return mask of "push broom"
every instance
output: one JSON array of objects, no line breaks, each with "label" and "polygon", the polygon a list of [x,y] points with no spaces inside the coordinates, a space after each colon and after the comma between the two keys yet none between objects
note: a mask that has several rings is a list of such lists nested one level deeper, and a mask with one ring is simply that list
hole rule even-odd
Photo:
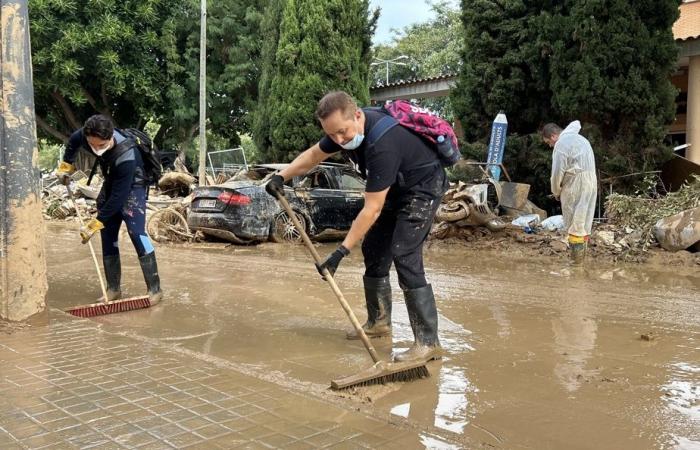
[{"label": "push broom", "polygon": [[[144,296],[108,301],[107,293],[103,276],[99,266],[95,251],[91,241],[89,239],[88,243],[92,258],[96,268],[104,301],[75,307],[64,311],[75,316],[86,318],[147,308],[152,305],[148,296]],[[68,196],[75,210],[81,226],[84,226],[84,222],[75,201],[70,187],[66,185]]]},{"label": "push broom", "polygon": [[[328,269],[323,269],[323,276],[330,286],[361,340],[373,361],[374,365],[356,374],[337,380],[331,380],[331,388],[337,390],[351,387],[378,384],[383,384],[391,382],[404,382],[426,377],[430,375],[425,361],[412,361],[397,363],[391,363],[380,360],[379,356],[333,278]],[[278,200],[300,234],[304,243],[318,265],[323,262],[319,255],[286,199],[283,195],[277,194]]]}]

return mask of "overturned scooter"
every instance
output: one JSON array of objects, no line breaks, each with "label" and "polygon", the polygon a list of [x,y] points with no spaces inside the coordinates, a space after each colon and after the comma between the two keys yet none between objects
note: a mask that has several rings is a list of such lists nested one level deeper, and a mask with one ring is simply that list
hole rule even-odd
[{"label": "overturned scooter", "polygon": [[[384,384],[390,382],[412,381],[416,379],[428,377],[430,375],[425,361],[410,361],[398,363],[385,362],[381,360],[362,327],[334,280],[328,269],[323,269],[323,276],[330,286],[351,322],[358,336],[361,340],[373,361],[374,365],[356,374],[337,380],[331,380],[331,388],[336,390],[363,385]],[[296,216],[285,197],[277,192],[277,199],[300,234],[304,243],[318,265],[322,265],[322,260]]]}]

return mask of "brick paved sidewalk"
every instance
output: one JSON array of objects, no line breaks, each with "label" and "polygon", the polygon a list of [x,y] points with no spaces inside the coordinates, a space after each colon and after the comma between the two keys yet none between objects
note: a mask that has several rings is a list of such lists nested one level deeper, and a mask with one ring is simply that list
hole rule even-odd
[{"label": "brick paved sidewalk", "polygon": [[274,384],[190,357],[151,346],[132,339],[103,332],[97,323],[53,312],[50,325],[22,330],[8,336],[0,336],[0,447],[4,450],[19,448],[101,448],[131,448],[148,449],[181,448],[215,449],[220,448],[278,448],[295,449],[318,448],[423,448],[419,434],[315,399],[288,392]]}]

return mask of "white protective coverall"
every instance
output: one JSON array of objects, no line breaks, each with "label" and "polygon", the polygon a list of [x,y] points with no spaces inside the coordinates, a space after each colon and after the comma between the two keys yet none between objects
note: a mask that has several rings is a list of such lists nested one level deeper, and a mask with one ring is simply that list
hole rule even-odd
[{"label": "white protective coverall", "polygon": [[591,234],[592,222],[594,217],[597,193],[597,182],[594,155],[590,142],[579,134],[581,127],[580,121],[574,121],[563,130],[553,148],[553,158],[551,178],[551,190],[554,195],[560,198],[565,228],[569,235],[579,236],[583,237]]}]

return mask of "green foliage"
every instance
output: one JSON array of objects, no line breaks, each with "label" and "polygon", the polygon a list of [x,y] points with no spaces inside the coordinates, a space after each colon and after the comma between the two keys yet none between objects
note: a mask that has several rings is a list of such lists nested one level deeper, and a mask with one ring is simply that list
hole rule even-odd
[{"label": "green foliage", "polygon": [[137,127],[145,123],[144,118],[152,115],[154,108],[160,101],[162,94],[161,90],[166,81],[164,67],[165,59],[158,42],[167,34],[179,10],[180,2],[167,0],[32,0],[29,5],[36,112],[41,135],[64,141],[73,130],[80,127],[87,117],[98,112],[111,116],[121,127]]},{"label": "green foliage", "polygon": [[581,117],[588,122],[599,124],[604,141],[611,141],[619,136],[632,137],[643,146],[660,144],[666,132],[666,125],[674,119],[676,91],[669,79],[677,60],[677,48],[671,31],[678,14],[678,1],[629,1],[617,0],[605,2],[568,2],[563,19],[569,33],[562,35],[552,30],[558,39],[553,41],[550,61],[552,104],[556,112],[563,117]]},{"label": "green foliage", "polygon": [[[99,112],[111,116],[119,126],[141,128],[150,120],[161,125],[154,137],[160,147],[166,149],[176,147],[184,152],[191,152],[198,127],[200,1],[196,0],[98,0],[31,0],[30,7],[36,105],[40,134],[62,142],[91,115]],[[256,94],[258,73],[257,63],[261,38],[258,32],[264,0],[215,0],[208,3],[207,34],[207,83],[208,125],[216,134],[229,142],[225,145],[238,144],[238,132],[249,128],[245,118]]]},{"label": "green foliage", "polygon": [[314,113],[317,102],[326,92],[337,89],[344,90],[354,96],[361,105],[369,102],[369,67],[372,35],[374,31],[377,16],[369,14],[368,0],[330,0],[323,2],[312,0],[271,0],[268,6],[262,28],[262,35],[267,38],[262,50],[261,75],[259,86],[259,102],[255,114],[253,132],[257,146],[268,161],[280,162],[289,161],[317,141],[323,135],[314,117]]},{"label": "green foliage", "polygon": [[646,194],[630,196],[615,193],[608,196],[605,206],[606,212],[611,222],[617,225],[634,229],[642,232],[642,241],[647,246],[652,240],[654,226],[658,220],[678,214],[686,210],[700,206],[700,176],[695,175],[677,191],[663,196],[650,196]]},{"label": "green foliage", "polygon": [[[402,30],[394,30],[393,43],[378,45],[374,48],[374,57],[384,60],[391,60],[405,54],[409,59],[396,61],[407,65],[397,65],[393,64],[389,66],[390,83],[403,80],[431,77],[458,73],[461,65],[460,52],[462,43],[463,29],[458,8],[451,6],[450,2],[443,0],[430,2],[435,17],[428,21],[409,25]],[[386,66],[382,64],[372,65],[371,80],[373,85],[384,85],[386,81]]]},{"label": "green foliage", "polygon": [[[248,130],[246,115],[257,93],[258,68],[257,64],[261,42],[259,29],[264,0],[216,0],[207,3],[207,77],[206,81],[207,125],[212,133],[225,139],[227,146],[238,144],[238,132]],[[180,0],[183,10],[162,44],[167,58],[166,72],[168,81],[163,90],[163,100],[158,110],[158,120],[164,125],[160,137],[163,146],[174,146],[188,154],[193,154],[195,135],[198,131],[199,112],[200,0]],[[217,148],[212,141],[208,148]]]},{"label": "green foliage", "polygon": [[[389,84],[398,81],[457,74],[461,66],[460,52],[462,47],[463,29],[459,8],[452,6],[450,2],[443,0],[430,1],[434,16],[431,20],[410,25],[401,30],[394,30],[393,43],[374,46],[375,64],[371,66],[371,85],[378,86],[386,84],[386,64],[379,63],[378,60],[390,61],[403,55],[409,58],[395,61],[406,65],[389,64]],[[449,97],[422,99],[421,105],[432,109],[448,120],[453,121],[453,111]]]},{"label": "green foliage", "polygon": [[[492,118],[501,110],[506,112],[509,122],[509,133],[504,162],[512,177],[519,181],[535,183],[534,189],[542,194],[547,193],[551,153],[535,132],[546,122],[557,122],[563,127],[576,118],[584,123],[583,135],[590,139],[596,153],[596,161],[604,173],[612,175],[650,169],[669,156],[662,144],[667,124],[673,119],[675,91],[670,82],[677,55],[671,28],[678,15],[678,1],[659,2],[618,0],[603,2],[567,1],[563,2],[510,0],[499,2],[463,0],[464,47],[462,57],[464,63],[452,100],[469,141],[488,142]],[[486,153],[474,156],[483,161]]]},{"label": "green foliage", "polygon": [[535,130],[550,113],[549,98],[549,80],[547,61],[541,50],[543,46],[543,25],[553,18],[548,13],[553,7],[542,1],[526,2],[509,0],[500,4],[488,1],[469,2],[465,0],[463,4],[464,45],[462,56],[464,63],[461,69],[459,82],[452,93],[452,102],[465,130],[467,140],[485,139],[489,136],[491,122],[499,111],[505,111],[509,119],[509,132],[528,134]]},{"label": "green foliage", "polygon": [[38,143],[38,151],[39,155],[38,166],[42,172],[49,172],[55,170],[58,166],[58,162],[63,146],[59,144],[50,143],[45,139],[40,139]]},{"label": "green foliage", "polygon": [[[207,130],[207,143],[208,151],[213,151],[224,150],[238,147],[238,137],[234,140],[216,133],[210,130]],[[197,137],[192,140],[191,145],[184,150],[187,165],[193,167],[196,172],[198,170],[199,162],[200,139]],[[208,168],[209,161],[205,160]]]},{"label": "green foliage", "polygon": [[243,149],[245,153],[248,165],[253,164],[263,163],[260,153],[251,135],[247,134],[242,134],[244,135],[240,135],[240,145]]}]

